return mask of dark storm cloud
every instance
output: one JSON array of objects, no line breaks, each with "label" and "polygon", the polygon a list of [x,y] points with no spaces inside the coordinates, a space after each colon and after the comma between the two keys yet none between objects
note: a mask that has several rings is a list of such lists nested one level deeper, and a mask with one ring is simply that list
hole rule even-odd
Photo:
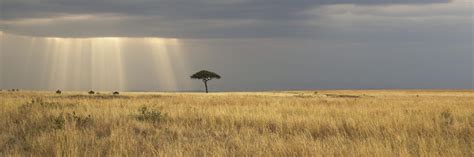
[{"label": "dark storm cloud", "polygon": [[[303,23],[319,15],[307,14],[307,11],[324,5],[343,4],[371,5],[406,4],[419,4],[442,3],[450,2],[450,0],[136,0],[132,1],[128,0],[1,0],[0,5],[0,29],[11,33],[38,36],[58,36],[62,37],[93,36],[151,36],[196,38],[207,37],[272,37],[276,36],[285,37],[313,35],[315,27]],[[45,23],[33,22],[20,22],[24,20],[56,18],[67,17],[63,19],[56,19]],[[95,16],[97,19],[67,19],[67,18],[81,15]]]},{"label": "dark storm cloud", "polygon": [[2,18],[9,19],[43,17],[57,16],[73,14],[113,13],[127,15],[137,15],[160,16],[172,18],[201,18],[208,19],[231,18],[290,18],[298,17],[301,12],[321,5],[340,4],[382,5],[383,4],[421,4],[447,2],[451,0],[136,0],[132,1],[118,0],[4,0],[1,2],[2,12]]}]

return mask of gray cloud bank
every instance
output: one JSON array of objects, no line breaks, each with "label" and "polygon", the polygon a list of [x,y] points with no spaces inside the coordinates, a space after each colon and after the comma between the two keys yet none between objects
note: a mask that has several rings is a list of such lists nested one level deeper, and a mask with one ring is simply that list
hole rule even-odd
[{"label": "gray cloud bank", "polygon": [[368,6],[402,5],[414,5],[447,3],[451,0],[290,0],[182,0],[50,0],[1,0],[0,5],[0,30],[16,34],[35,36],[75,37],[111,36],[142,37],[146,36],[180,38],[218,38],[261,37],[265,38],[280,37],[311,37],[320,36],[324,29],[332,27],[322,21],[314,23],[328,14],[312,11],[325,6],[348,4]]}]

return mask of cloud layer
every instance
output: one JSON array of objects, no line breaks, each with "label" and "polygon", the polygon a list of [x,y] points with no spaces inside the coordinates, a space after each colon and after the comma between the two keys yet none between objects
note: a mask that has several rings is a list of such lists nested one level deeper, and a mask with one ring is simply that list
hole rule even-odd
[{"label": "cloud layer", "polygon": [[36,36],[78,37],[101,36],[151,36],[185,38],[223,38],[246,37],[313,37],[318,35],[318,29],[322,26],[311,23],[327,15],[323,12],[314,11],[326,6],[343,5],[378,6],[403,5],[416,5],[445,4],[451,2],[450,0],[331,0],[199,0],[136,0],[132,1],[126,0],[3,0],[0,4],[1,18],[0,29],[11,33]]}]

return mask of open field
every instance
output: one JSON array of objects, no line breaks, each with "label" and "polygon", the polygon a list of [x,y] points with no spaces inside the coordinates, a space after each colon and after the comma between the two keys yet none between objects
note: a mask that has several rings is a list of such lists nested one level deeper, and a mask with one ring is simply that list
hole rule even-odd
[{"label": "open field", "polygon": [[0,92],[0,156],[445,156],[474,156],[474,91],[329,91],[238,93],[215,93],[209,94],[187,93],[125,93],[115,96],[109,94],[91,95],[84,93],[64,93],[60,95],[53,92]]}]

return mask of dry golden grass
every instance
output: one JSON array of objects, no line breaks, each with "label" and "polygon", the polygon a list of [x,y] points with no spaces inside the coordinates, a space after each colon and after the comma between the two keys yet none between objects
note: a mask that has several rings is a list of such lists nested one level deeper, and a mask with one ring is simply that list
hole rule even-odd
[{"label": "dry golden grass", "polygon": [[[0,156],[474,156],[474,91],[307,91],[303,92],[222,93],[207,94],[187,93],[127,93],[116,96],[105,94],[91,96],[80,93],[64,93],[60,95],[43,92],[0,92]],[[147,107],[145,114],[138,110],[143,107]]]}]

